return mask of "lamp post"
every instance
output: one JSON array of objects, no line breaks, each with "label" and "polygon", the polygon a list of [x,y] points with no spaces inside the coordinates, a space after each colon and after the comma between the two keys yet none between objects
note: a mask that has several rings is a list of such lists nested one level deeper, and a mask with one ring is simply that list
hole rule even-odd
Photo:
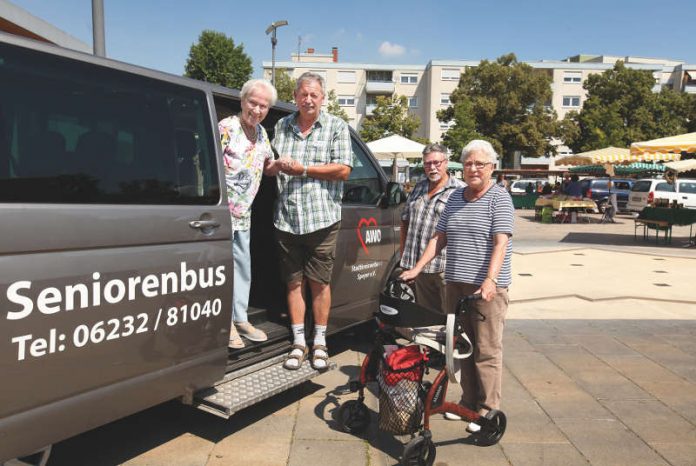
[{"label": "lamp post", "polygon": [[277,28],[279,27],[288,25],[288,21],[284,20],[279,20],[273,22],[265,31],[267,35],[271,33],[272,55],[272,83],[275,87],[275,50],[277,42],[276,33]]}]

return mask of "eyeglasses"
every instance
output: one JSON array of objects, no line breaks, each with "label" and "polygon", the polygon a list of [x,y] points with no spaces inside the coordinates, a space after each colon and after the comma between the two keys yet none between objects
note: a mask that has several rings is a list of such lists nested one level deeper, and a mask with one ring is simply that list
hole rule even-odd
[{"label": "eyeglasses", "polygon": [[467,169],[472,170],[470,169],[476,168],[477,170],[481,170],[484,168],[488,165],[492,165],[492,163],[490,162],[485,162],[476,161],[472,162],[467,162],[463,164],[464,168]]},{"label": "eyeglasses", "polygon": [[446,161],[446,159],[442,159],[440,160],[434,161],[430,161],[424,162],[424,166],[431,166],[436,168],[440,167],[441,164]]}]

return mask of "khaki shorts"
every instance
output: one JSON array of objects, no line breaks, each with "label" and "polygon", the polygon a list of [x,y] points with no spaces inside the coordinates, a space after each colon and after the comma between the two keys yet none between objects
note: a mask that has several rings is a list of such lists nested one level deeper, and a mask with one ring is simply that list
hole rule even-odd
[{"label": "khaki shorts", "polygon": [[281,274],[286,283],[300,282],[304,277],[319,283],[327,284],[331,282],[338,233],[340,229],[340,221],[328,227],[311,233],[300,235],[296,235],[276,229],[275,233],[279,248]]}]

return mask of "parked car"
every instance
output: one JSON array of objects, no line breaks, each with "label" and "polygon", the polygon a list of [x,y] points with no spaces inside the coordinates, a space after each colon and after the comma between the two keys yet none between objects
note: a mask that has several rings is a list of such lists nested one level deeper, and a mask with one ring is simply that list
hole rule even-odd
[{"label": "parked car", "polygon": [[[604,211],[609,202],[610,191],[609,190],[609,178],[587,178],[580,181],[583,195],[583,197],[594,200],[600,213]],[[617,203],[619,212],[626,211],[629,194],[633,184],[634,180],[630,179],[625,179],[611,178],[612,184],[611,192],[616,193],[617,197]]]},{"label": "parked car", "polygon": [[531,183],[534,189],[533,192],[537,192],[536,187],[539,182],[542,186],[547,180],[545,179],[520,179],[512,182],[510,189],[511,194],[525,194],[528,185]]},{"label": "parked car", "polygon": [[635,182],[631,191],[627,207],[630,212],[640,212],[643,208],[652,203],[657,199],[667,199],[670,203],[675,200],[686,208],[691,208],[696,209],[696,179],[683,179],[678,179],[672,184],[663,179],[643,179]]}]

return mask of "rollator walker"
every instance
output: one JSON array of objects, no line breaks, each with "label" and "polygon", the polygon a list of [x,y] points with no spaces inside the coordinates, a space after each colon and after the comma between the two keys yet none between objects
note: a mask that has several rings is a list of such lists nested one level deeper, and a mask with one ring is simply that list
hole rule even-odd
[{"label": "rollator walker", "polygon": [[[465,296],[459,302],[455,312],[445,315],[416,304],[411,289],[401,282],[394,280],[389,282],[385,291],[381,294],[379,311],[375,313],[378,329],[376,333],[375,345],[363,360],[359,378],[350,382],[350,392],[358,392],[358,399],[346,401],[339,408],[338,421],[346,432],[360,434],[370,425],[370,411],[365,404],[365,388],[368,382],[377,382],[379,397],[378,425],[381,430],[397,435],[411,434],[412,439],[405,445],[401,459],[401,464],[432,466],[437,452],[430,429],[430,419],[433,415],[447,412],[459,415],[463,420],[477,424],[482,428],[471,437],[475,444],[485,446],[495,445],[502,437],[506,428],[506,416],[501,410],[491,409],[484,415],[458,404],[445,401],[449,382],[460,383],[462,361],[473,354],[473,345],[459,322],[469,311],[468,306],[472,301],[481,299],[481,294]],[[432,382],[423,381],[423,375],[432,365],[433,359],[441,359],[444,354],[445,364]],[[396,344],[399,337],[406,338],[411,344],[404,345]]]}]

